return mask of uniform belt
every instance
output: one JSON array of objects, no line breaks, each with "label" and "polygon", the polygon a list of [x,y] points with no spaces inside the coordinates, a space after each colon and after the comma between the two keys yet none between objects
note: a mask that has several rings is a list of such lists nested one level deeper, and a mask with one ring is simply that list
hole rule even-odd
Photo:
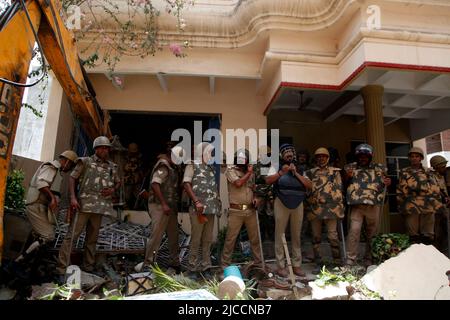
[{"label": "uniform belt", "polygon": [[230,204],[230,208],[240,210],[245,210],[252,209],[253,207],[253,205],[249,204],[251,205],[241,204]]}]

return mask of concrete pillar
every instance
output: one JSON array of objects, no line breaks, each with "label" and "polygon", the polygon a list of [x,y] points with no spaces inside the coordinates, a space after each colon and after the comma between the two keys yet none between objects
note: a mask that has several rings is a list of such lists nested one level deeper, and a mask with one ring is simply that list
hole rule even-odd
[{"label": "concrete pillar", "polygon": [[383,100],[384,87],[377,85],[369,85],[361,89],[361,93],[364,101],[364,105],[366,121],[366,133],[367,143],[374,147],[374,161],[380,163],[386,164],[385,141],[384,130],[383,107],[382,98]]},{"label": "concrete pillar", "polygon": [[57,141],[58,137],[58,129],[60,117],[62,103],[63,97],[63,90],[61,86],[56,78],[53,73],[48,73],[53,79],[48,102],[47,116],[45,124],[44,134],[43,138],[41,156],[41,161],[50,161],[54,159],[55,155],[55,150]]},{"label": "concrete pillar", "polygon": [[[379,163],[386,164],[385,138],[384,131],[383,106],[383,99],[384,87],[379,85],[367,85],[360,90],[364,101],[364,105],[366,121],[366,135],[367,143],[374,147],[374,156],[373,161]],[[389,232],[390,228],[390,217],[387,198],[386,201],[380,223],[380,232],[385,233]]]}]

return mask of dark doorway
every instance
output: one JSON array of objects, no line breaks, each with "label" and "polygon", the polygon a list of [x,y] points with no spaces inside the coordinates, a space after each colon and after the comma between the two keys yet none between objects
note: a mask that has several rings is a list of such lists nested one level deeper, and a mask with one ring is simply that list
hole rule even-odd
[{"label": "dark doorway", "polygon": [[128,144],[134,142],[138,144],[143,157],[145,169],[151,169],[158,155],[165,150],[166,142],[170,141],[172,133],[175,129],[183,128],[189,131],[193,138],[194,130],[194,121],[202,121],[202,135],[208,128],[215,128],[220,129],[220,115],[214,114],[196,114],[188,113],[184,114],[176,113],[152,113],[140,112],[110,111],[111,118],[110,125],[112,134],[120,136],[120,142],[126,149]]}]

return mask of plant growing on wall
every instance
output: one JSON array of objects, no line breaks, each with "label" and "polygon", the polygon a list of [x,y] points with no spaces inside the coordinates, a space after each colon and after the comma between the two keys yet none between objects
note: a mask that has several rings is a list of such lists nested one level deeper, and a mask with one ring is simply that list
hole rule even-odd
[{"label": "plant growing on wall", "polygon": [[[81,49],[80,54],[86,57],[81,63],[87,67],[93,67],[105,63],[110,74],[114,72],[116,66],[123,56],[136,56],[142,58],[153,55],[167,45],[169,49],[176,57],[183,57],[187,55],[182,50],[190,45],[187,40],[180,43],[162,43],[157,39],[158,30],[157,19],[160,13],[154,6],[151,0],[61,0],[54,3],[61,6],[59,13],[68,28],[73,30],[77,42],[83,41],[86,45]],[[187,25],[186,21],[183,17],[184,10],[189,6],[194,5],[194,0],[162,0],[166,3],[165,11],[176,18],[176,27],[181,35],[184,31]],[[29,74],[29,78],[45,73],[43,89],[48,85],[48,67],[41,63],[41,67],[34,70]],[[37,116],[43,116],[37,107],[24,103],[23,107],[30,109]],[[0,14],[11,4],[11,0],[0,0]],[[39,95],[40,105],[44,104],[42,95]],[[34,56],[42,60],[39,53],[35,51]]]},{"label": "plant growing on wall", "polygon": [[[182,46],[186,47],[190,44],[185,40],[181,45],[176,43],[168,44],[160,43],[157,37],[158,32],[157,19],[160,13],[154,6],[151,0],[127,0],[123,1],[105,0],[63,0],[61,14],[67,23],[73,24],[72,18],[79,16],[79,29],[74,29],[77,41],[83,41],[88,44],[82,49],[81,54],[90,54],[85,61],[85,65],[93,67],[98,63],[105,63],[111,73],[123,56],[135,56],[143,58],[155,54],[157,50],[162,50],[163,45],[168,45],[171,52],[178,57],[183,57]],[[182,34],[187,25],[182,13],[186,7],[194,4],[194,0],[164,0],[166,4],[166,12],[175,16],[177,29]]]},{"label": "plant growing on wall", "polygon": [[25,206],[24,195],[25,197],[25,189],[23,183],[25,176],[23,170],[14,170],[9,173],[7,178],[7,182],[5,198],[5,207],[12,209],[19,210],[23,210]]}]

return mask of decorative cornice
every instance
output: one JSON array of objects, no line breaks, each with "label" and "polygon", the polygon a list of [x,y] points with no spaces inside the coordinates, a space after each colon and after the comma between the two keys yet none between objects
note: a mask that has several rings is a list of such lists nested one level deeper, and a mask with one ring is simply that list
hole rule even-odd
[{"label": "decorative cornice", "polygon": [[[183,34],[179,33],[176,27],[176,22],[174,17],[162,11],[158,21],[159,32],[158,37],[162,44],[179,41],[189,40],[191,46],[198,47],[231,48],[243,47],[253,42],[262,31],[270,29],[297,31],[313,31],[323,29],[333,24],[345,13],[347,8],[358,1],[356,0],[273,0],[243,0],[237,2],[232,12],[214,13],[196,12],[195,6],[184,13],[184,17],[188,24]],[[94,30],[86,33],[86,39],[93,39],[98,33]],[[113,33],[113,30],[107,31]]]}]

